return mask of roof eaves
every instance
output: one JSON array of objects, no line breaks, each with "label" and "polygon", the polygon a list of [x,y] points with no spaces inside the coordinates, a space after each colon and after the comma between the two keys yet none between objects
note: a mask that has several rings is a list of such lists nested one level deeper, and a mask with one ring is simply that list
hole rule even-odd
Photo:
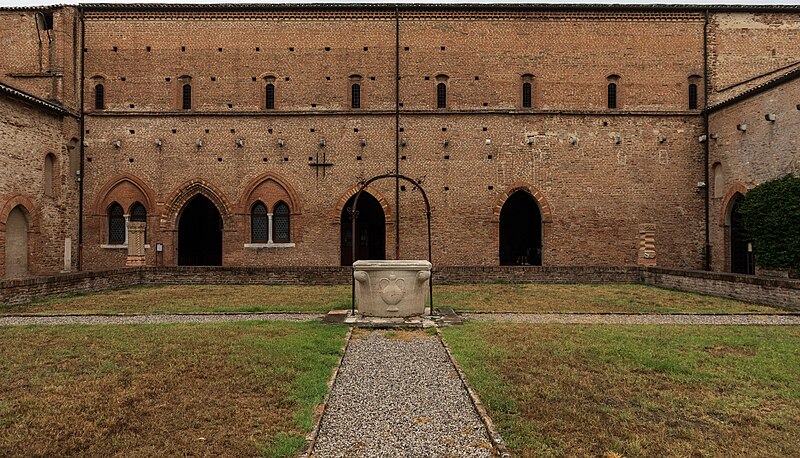
[{"label": "roof eaves", "polygon": [[800,67],[799,67],[778,77],[749,89],[735,96],[706,108],[707,113],[712,113],[724,108],[752,97],[773,88],[795,79],[800,78]]},{"label": "roof eaves", "polygon": [[25,92],[2,83],[0,83],[0,93],[8,95],[19,100],[21,100],[39,107],[64,115],[78,116],[75,113],[60,105],[45,100]]}]

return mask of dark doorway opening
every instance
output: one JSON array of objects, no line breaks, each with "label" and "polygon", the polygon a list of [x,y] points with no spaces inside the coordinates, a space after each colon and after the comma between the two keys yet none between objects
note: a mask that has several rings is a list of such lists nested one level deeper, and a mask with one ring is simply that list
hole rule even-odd
[{"label": "dark doorway opening", "polygon": [[223,223],[218,209],[209,199],[201,195],[197,195],[186,204],[181,214],[178,227],[178,265],[202,265],[209,266],[222,265],[222,233]]},{"label": "dark doorway opening", "polygon": [[383,209],[377,199],[366,192],[362,192],[359,198],[356,214],[356,232],[357,236],[356,259],[353,259],[352,219],[349,211],[356,196],[350,198],[343,209],[341,216],[341,265],[350,266],[355,260],[385,260],[385,217]]},{"label": "dark doorway opening", "polygon": [[731,206],[730,223],[730,244],[731,266],[731,272],[742,274],[754,274],[754,259],[751,247],[751,243],[746,234],[742,216],[739,210],[742,197],[738,196]]},{"label": "dark doorway opening", "polygon": [[500,235],[499,248],[501,265],[542,265],[542,217],[537,203],[531,195],[524,191],[517,191],[510,196],[504,204],[500,214]]}]

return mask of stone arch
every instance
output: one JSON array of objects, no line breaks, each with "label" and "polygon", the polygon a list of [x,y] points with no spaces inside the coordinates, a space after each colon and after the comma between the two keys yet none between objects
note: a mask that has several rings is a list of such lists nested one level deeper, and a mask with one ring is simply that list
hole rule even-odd
[{"label": "stone arch", "polygon": [[209,199],[217,208],[223,221],[224,231],[233,230],[233,215],[231,211],[231,206],[228,201],[218,189],[206,181],[198,178],[185,183],[173,191],[165,201],[167,203],[164,209],[161,221],[161,226],[162,230],[177,230],[177,225],[180,215],[186,204],[194,197],[199,194]]},{"label": "stone arch", "polygon": [[518,182],[513,184],[497,197],[493,209],[492,222],[499,223],[501,211],[507,199],[513,194],[518,191],[523,191],[531,195],[538,205],[541,213],[543,223],[548,223],[552,222],[552,212],[551,207],[545,196],[536,188],[524,182]]},{"label": "stone arch", "polygon": [[[237,205],[237,212],[240,214],[248,214],[253,204],[258,200],[262,200],[271,209],[278,200],[284,200],[289,206],[292,215],[297,215],[301,213],[303,207],[301,199],[297,193],[287,180],[279,175],[272,172],[268,172],[258,176],[250,181],[245,188]],[[283,193],[276,193],[274,189],[269,190],[269,181],[276,183],[277,187],[282,188]],[[269,201],[265,200],[271,193],[273,198]]]},{"label": "stone arch", "polygon": [[[339,225],[341,220],[341,215],[344,208],[349,199],[359,192],[360,187],[361,189],[361,184],[356,184],[341,196],[334,209],[334,212],[332,220],[334,224]],[[373,196],[380,204],[384,212],[386,225],[394,222],[393,218],[394,216],[390,210],[391,208],[387,199],[378,191],[369,185],[368,187],[363,190]]]},{"label": "stone arch", "polygon": [[31,219],[27,210],[22,204],[14,206],[10,211],[4,223],[3,243],[4,277],[11,278],[18,278],[30,275],[30,255],[31,239],[30,235],[31,229]]},{"label": "stone arch", "polygon": [[93,208],[94,216],[105,216],[108,208],[114,201],[118,202],[123,208],[127,210],[137,201],[143,204],[149,214],[155,214],[155,204],[156,200],[152,191],[141,179],[129,174],[122,174],[107,182],[98,193]]},{"label": "stone arch", "polygon": [[740,183],[734,183],[728,190],[726,193],[721,206],[718,221],[719,226],[724,227],[730,225],[730,211],[734,202],[736,201],[737,197],[744,197],[748,191],[747,187]]},{"label": "stone arch", "polygon": [[0,211],[0,232],[4,232],[6,223],[11,212],[18,206],[22,206],[27,213],[30,232],[38,232],[39,226],[39,215],[34,204],[32,199],[28,196],[19,194],[10,198],[4,205]]}]

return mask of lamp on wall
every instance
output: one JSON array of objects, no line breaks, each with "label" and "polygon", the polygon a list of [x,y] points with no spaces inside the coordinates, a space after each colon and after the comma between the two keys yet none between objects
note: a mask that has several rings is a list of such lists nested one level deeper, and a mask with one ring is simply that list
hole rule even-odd
[{"label": "lamp on wall", "polygon": [[486,138],[484,143],[486,144],[484,145],[491,145],[492,141],[490,138]]},{"label": "lamp on wall", "polygon": [[570,135],[569,140],[570,144],[575,145],[576,145],[578,140],[577,136],[573,136],[575,135],[571,136]]},{"label": "lamp on wall", "polygon": [[121,146],[121,141],[119,140],[114,140],[113,139],[112,144],[115,148],[120,148]]},{"label": "lamp on wall", "polygon": [[769,113],[765,115],[765,118],[767,121],[774,122],[776,121],[777,117],[775,113]]},{"label": "lamp on wall", "polygon": [[662,134],[661,133],[658,137],[658,142],[662,144],[666,142],[667,138]]},{"label": "lamp on wall", "polygon": [[361,147],[365,147],[367,144],[367,140],[365,138],[361,138],[363,139],[360,139],[360,145]]},{"label": "lamp on wall", "polygon": [[285,145],[285,143],[283,139],[278,139],[277,141],[277,145],[280,147],[284,147]]},{"label": "lamp on wall", "polygon": [[155,141],[154,142],[156,147],[161,147],[162,145],[162,140],[160,139],[155,139]]},{"label": "lamp on wall", "polygon": [[747,124],[743,123],[737,125],[737,130],[744,132],[747,130]]},{"label": "lamp on wall", "polygon": [[320,139],[319,141],[319,145],[320,147],[324,147],[326,146],[326,142],[325,139]]},{"label": "lamp on wall", "polygon": [[236,139],[235,141],[235,145],[238,147],[243,147],[244,145],[244,140],[242,139]]},{"label": "lamp on wall", "polygon": [[197,139],[195,144],[197,148],[201,148],[202,147],[204,143],[203,143],[202,139]]},{"label": "lamp on wall", "polygon": [[698,141],[699,143],[703,143],[707,141],[707,137],[706,135],[702,135],[698,137]]},{"label": "lamp on wall", "polygon": [[621,144],[621,136],[619,135],[615,135],[615,144]]}]

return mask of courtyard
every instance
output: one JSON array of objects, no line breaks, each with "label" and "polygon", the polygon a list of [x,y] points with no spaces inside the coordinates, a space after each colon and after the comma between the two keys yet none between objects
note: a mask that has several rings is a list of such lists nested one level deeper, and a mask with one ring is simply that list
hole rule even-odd
[{"label": "courtyard", "polygon": [[[155,285],[80,295],[0,308],[0,455],[60,455],[169,454],[259,456],[294,456],[306,450],[309,437],[316,440],[313,456],[381,456],[395,452],[439,456],[482,456],[496,452],[466,396],[440,342],[446,345],[513,456],[724,456],[756,453],[760,456],[788,456],[800,453],[795,439],[800,432],[800,329],[797,314],[782,309],[634,284],[466,284],[435,287],[436,306],[451,307],[467,319],[466,325],[414,331],[372,331],[318,323],[326,311],[350,307],[350,286],[246,285]],[[738,318],[738,326],[700,325],[709,318]],[[551,324],[540,317],[570,317],[584,324]],[[606,324],[609,318],[626,320],[633,315],[648,324]],[[464,416],[464,427],[454,432],[444,426]],[[690,324],[668,325],[675,316]],[[65,324],[78,317],[88,324]]]}]

